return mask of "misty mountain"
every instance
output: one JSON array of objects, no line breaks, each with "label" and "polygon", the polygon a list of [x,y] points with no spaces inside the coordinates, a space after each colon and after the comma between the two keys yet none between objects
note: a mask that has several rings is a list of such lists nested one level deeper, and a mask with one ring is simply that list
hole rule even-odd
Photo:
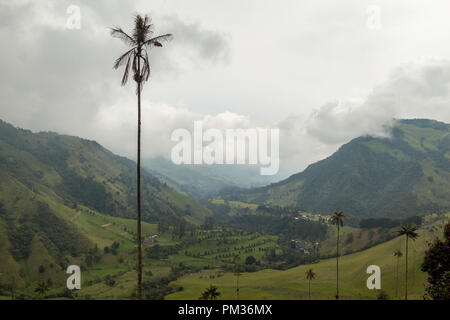
[{"label": "misty mountain", "polygon": [[344,145],[333,155],[309,166],[303,172],[293,175],[284,181],[260,188],[245,189],[228,188],[219,194],[224,199],[255,203],[297,207],[303,210],[313,212],[330,212],[341,210],[350,215],[362,217],[402,217],[430,212],[450,211],[450,124],[424,119],[399,120],[394,127],[390,138],[382,138],[366,136],[357,138]]},{"label": "misty mountain", "polygon": [[[112,216],[127,218],[134,218],[136,214],[136,164],[131,160],[115,155],[94,141],[48,132],[34,133],[30,131],[16,128],[0,120],[0,173],[23,185],[31,192],[38,194],[45,194],[66,205],[75,206],[79,204]],[[153,222],[162,218],[177,217],[183,217],[192,221],[200,221],[206,216],[210,214],[208,210],[195,201],[178,192],[157,178],[143,170],[142,175],[142,212],[144,221]]]},{"label": "misty mountain", "polygon": [[[16,128],[0,119],[0,277],[0,292],[10,292],[11,288],[25,288],[40,281],[49,279],[55,284],[64,287],[66,279],[65,268],[72,263],[85,267],[100,262],[104,247],[114,244],[124,246],[128,253],[135,247],[136,227],[136,164],[131,160],[115,155],[94,141],[48,132],[34,133],[30,131]],[[173,226],[200,225],[211,212],[195,201],[180,193],[144,170],[142,176],[142,221],[155,222],[163,220]],[[142,228],[144,237],[154,234],[156,226],[143,222]],[[109,258],[103,264],[109,265],[116,261]]]},{"label": "misty mountain", "polygon": [[242,187],[246,188],[255,187],[260,187],[280,180],[279,175],[269,176],[264,176],[260,175],[260,167],[256,165],[177,165],[162,157],[155,158],[143,161],[143,166],[154,175],[159,177],[173,187],[182,192],[195,199],[202,199],[216,195],[221,189],[228,187]]}]

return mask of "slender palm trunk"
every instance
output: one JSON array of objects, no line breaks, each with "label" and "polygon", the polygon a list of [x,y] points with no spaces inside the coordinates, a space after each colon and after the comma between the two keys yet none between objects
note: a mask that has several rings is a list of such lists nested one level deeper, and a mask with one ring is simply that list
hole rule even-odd
[{"label": "slender palm trunk", "polygon": [[[141,147],[141,82],[139,78],[137,83],[138,89],[138,127],[137,166],[137,212],[138,210],[137,219],[137,230],[138,252],[138,276],[137,297],[140,301],[142,298],[142,252],[141,229],[141,180],[140,169]],[[140,59],[138,59],[138,71],[140,75]]]},{"label": "slender palm trunk", "polygon": [[396,297],[398,297],[399,280],[399,260],[400,260],[398,256],[397,257],[397,263],[396,278]]},{"label": "slender palm trunk", "polygon": [[311,290],[310,289],[311,279],[309,279],[309,288],[308,292],[309,300],[311,299]]},{"label": "slender palm trunk", "polygon": [[406,236],[406,261],[405,278],[405,300],[407,300],[407,290],[408,274],[408,236]]},{"label": "slender palm trunk", "polygon": [[237,276],[237,300],[239,300],[239,273]]},{"label": "slender palm trunk", "polygon": [[339,223],[338,221],[337,228],[337,245],[336,262],[336,299],[339,299],[339,264],[338,260],[339,256],[339,231],[340,231],[339,227]]}]

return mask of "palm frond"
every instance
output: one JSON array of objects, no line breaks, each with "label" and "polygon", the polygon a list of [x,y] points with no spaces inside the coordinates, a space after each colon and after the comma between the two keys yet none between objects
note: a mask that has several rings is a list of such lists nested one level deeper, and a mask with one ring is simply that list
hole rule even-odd
[{"label": "palm frond", "polygon": [[111,29],[111,36],[118,38],[125,42],[126,44],[130,46],[134,46],[136,45],[136,41],[119,27],[114,27],[112,28]]},{"label": "palm frond", "polygon": [[306,278],[309,280],[311,280],[315,278],[315,274],[312,269],[309,269],[306,273]]},{"label": "palm frond", "polygon": [[403,226],[400,230],[397,231],[399,235],[405,235],[409,238],[413,240],[417,239],[419,236],[417,232],[416,232],[418,228],[416,226],[412,226],[407,224],[408,225]]},{"label": "palm frond", "polygon": [[394,256],[399,257],[403,256],[402,255],[402,252],[399,250],[398,250],[394,252]]},{"label": "palm frond", "polygon": [[125,86],[128,80],[130,67],[130,63],[132,55],[128,55],[128,60],[125,68],[123,77],[121,83],[122,86]]},{"label": "palm frond", "polygon": [[173,37],[173,35],[171,34],[167,34],[159,36],[150,39],[144,42],[144,45],[148,46],[152,45],[157,46],[159,47],[162,46],[161,42],[166,42],[170,41]]},{"label": "palm frond", "polygon": [[148,54],[146,49],[145,52],[145,58],[143,58],[144,66],[142,74],[143,79],[145,79],[145,81],[148,81],[150,74],[150,68]]},{"label": "palm frond", "polygon": [[126,52],[117,59],[116,60],[113,66],[115,68],[113,69],[118,69],[121,65],[125,64],[128,60],[128,56],[133,54],[135,48],[133,48]]},{"label": "palm frond", "polygon": [[151,20],[146,14],[143,18],[141,15],[137,14],[135,17],[135,25],[133,31],[133,36],[138,44],[142,44],[153,34],[152,30],[153,26],[150,22]]},{"label": "palm frond", "polygon": [[332,217],[333,222],[338,225],[343,226],[343,220],[346,218],[343,212],[342,211],[340,212],[334,212],[333,216]]}]

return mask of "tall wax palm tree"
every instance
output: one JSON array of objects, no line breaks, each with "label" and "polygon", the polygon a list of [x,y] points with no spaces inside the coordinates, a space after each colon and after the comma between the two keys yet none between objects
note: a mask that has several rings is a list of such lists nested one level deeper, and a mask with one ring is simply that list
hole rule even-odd
[{"label": "tall wax palm tree", "polygon": [[121,66],[125,65],[125,69],[123,75],[121,85],[125,86],[128,80],[131,70],[133,74],[133,78],[136,83],[136,93],[138,97],[138,116],[137,155],[137,231],[138,253],[138,276],[137,295],[138,299],[142,299],[142,251],[141,228],[141,192],[140,169],[141,147],[141,93],[144,83],[149,80],[150,72],[150,66],[148,54],[149,50],[153,47],[162,47],[162,42],[170,40],[172,35],[168,34],[157,36],[153,36],[153,26],[150,19],[146,14],[144,17],[138,14],[134,17],[134,29],[130,35],[118,27],[111,28],[111,35],[122,40],[127,45],[131,48],[119,57],[114,64],[114,68],[117,69]]},{"label": "tall wax palm tree", "polygon": [[312,280],[315,278],[315,274],[312,269],[309,269],[306,273],[306,279],[307,279],[309,283],[308,291],[309,301],[311,298],[311,280]]},{"label": "tall wax palm tree", "polygon": [[399,250],[398,250],[394,252],[394,256],[397,258],[397,262],[396,279],[396,297],[398,297],[399,279],[399,263],[400,259],[402,256],[402,252]]},{"label": "tall wax palm tree", "polygon": [[407,291],[408,271],[408,241],[409,239],[413,240],[413,241],[419,237],[418,233],[415,231],[417,231],[417,227],[407,224],[404,226],[398,231],[399,235],[405,235],[406,237],[405,264],[405,300],[407,300]]},{"label": "tall wax palm tree", "polygon": [[345,218],[344,212],[343,214],[342,210],[341,212],[334,212],[333,216],[332,217],[332,221],[336,224],[337,228],[337,242],[336,261],[336,299],[339,299],[339,241],[340,227],[343,226],[343,221]]},{"label": "tall wax palm tree", "polygon": [[241,275],[242,274],[238,268],[234,273],[234,275],[235,275],[237,279],[236,286],[236,295],[238,301],[239,299],[239,289],[240,291],[239,284],[239,278]]},{"label": "tall wax palm tree", "polygon": [[240,289],[239,284],[239,279],[242,273],[241,274],[241,269],[238,263],[239,261],[239,256],[235,256],[233,259],[234,267],[234,274],[236,277],[236,297],[238,301],[239,299],[239,293]]}]

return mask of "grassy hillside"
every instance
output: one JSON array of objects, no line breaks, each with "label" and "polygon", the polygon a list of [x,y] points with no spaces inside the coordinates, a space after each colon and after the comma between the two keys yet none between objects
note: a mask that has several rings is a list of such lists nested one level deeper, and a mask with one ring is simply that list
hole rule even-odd
[{"label": "grassy hillside", "polygon": [[[83,205],[112,216],[132,218],[136,216],[136,168],[134,162],[125,158],[114,155],[95,142],[69,136],[65,136],[52,133],[35,133],[25,130],[17,129],[6,123],[0,121],[0,172],[4,172],[37,194],[47,194],[69,206]],[[195,201],[190,199],[144,171],[142,175],[143,221],[157,222],[162,217],[182,217],[193,223],[198,223],[211,213]]]},{"label": "grassy hillside", "polygon": [[[17,298],[34,299],[39,297],[34,291],[40,282],[49,283],[49,289],[43,297],[50,299],[129,299],[134,297],[136,281],[136,220],[110,216],[84,205],[78,204],[66,203],[54,192],[47,188],[31,189],[21,182],[5,172],[0,171],[0,295],[4,298]],[[205,268],[217,267],[226,268],[236,256],[241,261],[251,254],[258,258],[264,253],[263,248],[277,248],[276,237],[219,228],[205,230],[194,224],[185,226],[185,232],[180,236],[177,224],[163,219],[160,223],[168,228],[164,230],[156,224],[143,223],[142,228],[144,240],[157,235],[155,244],[144,244],[144,293],[147,298],[162,299],[166,293],[171,291],[167,284],[187,272],[195,272]],[[66,267],[71,264],[80,265],[82,272],[82,290],[71,292],[66,290]]]},{"label": "grassy hillside", "polygon": [[[39,282],[49,282],[49,296],[63,297],[67,276],[64,271],[69,264],[82,266],[84,280],[92,282],[90,286],[100,286],[106,276],[117,278],[126,275],[135,279],[135,263],[136,223],[133,219],[136,214],[136,169],[133,161],[114,155],[95,142],[53,133],[36,133],[16,128],[0,120],[0,295],[10,295],[18,297],[36,297],[34,290]],[[142,177],[143,220],[154,224],[143,223],[143,238],[157,234],[157,222],[162,220],[173,229],[177,226],[185,228],[200,225],[207,216],[211,215],[210,211],[144,171]],[[157,239],[158,245],[170,246],[178,243],[167,233]],[[133,289],[132,283],[119,296],[129,296]],[[104,251],[105,246],[110,248],[113,244],[117,247],[113,253]],[[166,262],[163,269],[170,273],[171,263]],[[103,290],[98,289],[95,294],[101,291],[105,294],[112,290],[109,286]]]},{"label": "grassy hillside", "polygon": [[[57,197],[34,193],[21,183],[0,171],[0,290],[2,294],[10,294],[13,288],[16,297],[36,297],[34,290],[40,281],[51,282],[49,295],[57,295],[61,297],[64,293],[66,279],[65,268],[72,263],[82,267],[83,286],[93,279],[102,281],[106,275],[115,276],[126,272],[132,279],[137,278],[134,269],[135,264],[136,222],[133,220],[108,216],[84,206],[72,208],[61,203]],[[157,234],[157,225],[143,222],[142,229],[144,238]],[[173,245],[177,243],[167,235],[162,235],[156,240],[159,245]],[[136,281],[132,281],[120,294],[129,298]],[[120,245],[115,254],[103,252],[105,247],[111,247],[114,242]],[[109,290],[100,288],[94,292],[105,299]],[[166,269],[170,269],[170,264],[166,264]],[[92,290],[83,290],[88,294]]]},{"label": "grassy hillside", "polygon": [[[336,260],[332,258],[310,265],[304,265],[284,271],[268,270],[242,274],[239,279],[240,287],[240,299],[258,300],[263,299],[308,299],[308,283],[305,277],[306,270],[312,268],[316,274],[316,279],[312,280],[311,289],[312,299],[334,299],[336,284]],[[381,269],[381,286],[390,298],[395,298],[396,288],[396,261],[392,253],[399,249],[404,252],[404,237],[399,237],[387,242],[357,253],[340,257],[340,293],[342,299],[376,299],[377,290],[367,290],[366,283],[368,276],[365,271],[369,265],[378,265]],[[220,299],[236,299],[236,276],[232,273],[224,273],[217,270],[209,270],[186,276],[172,283],[173,286],[182,286],[184,290],[168,295],[166,299],[197,299],[205,289],[212,284],[218,287],[220,294]],[[437,234],[441,234],[444,225],[450,217],[447,213],[447,218],[421,229],[419,239],[414,242],[410,242],[409,260],[408,295],[410,299],[421,299],[424,293],[424,288],[426,281],[426,274],[420,271],[420,265],[423,260],[423,254],[427,247],[427,242],[435,238]],[[399,297],[402,298],[404,285],[404,256],[400,265]]]},{"label": "grassy hillside", "polygon": [[359,137],[344,145],[332,156],[309,166],[306,170],[278,183],[266,187],[253,189],[227,189],[220,194],[223,199],[241,201],[251,203],[296,207],[302,210],[312,212],[332,212],[339,209],[349,215],[361,217],[403,217],[417,214],[435,212],[444,212],[450,210],[450,125],[432,120],[401,120],[392,128],[392,138]]}]

